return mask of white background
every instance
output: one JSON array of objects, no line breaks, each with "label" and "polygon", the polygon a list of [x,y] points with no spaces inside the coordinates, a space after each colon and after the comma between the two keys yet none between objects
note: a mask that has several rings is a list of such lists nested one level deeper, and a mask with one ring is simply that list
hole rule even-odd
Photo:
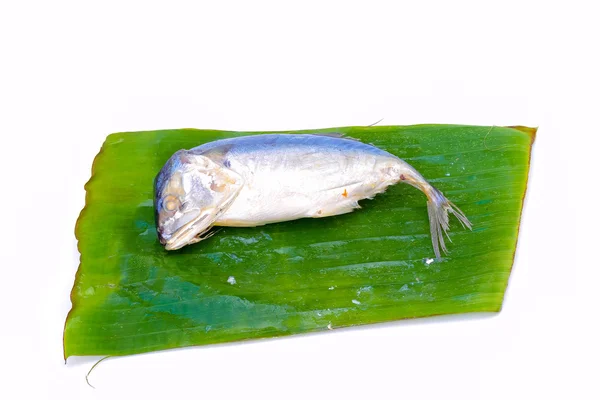
[{"label": "white background", "polygon": [[[372,398],[435,399],[599,399],[599,269],[598,127],[600,80],[598,12],[589,1],[536,1],[286,2],[19,1],[0,1],[0,244],[0,398],[71,399],[98,398],[252,398],[303,399]],[[539,126],[515,265],[502,312],[492,317],[451,317],[396,323],[290,338],[155,353],[107,360],[91,373],[92,390],[83,379],[96,358],[62,361],[62,331],[78,259],[73,229],[84,200],[83,186],[90,176],[90,166],[106,135],[118,131],[188,127],[245,130],[297,129],[370,124],[382,118],[384,124],[449,123]]]}]

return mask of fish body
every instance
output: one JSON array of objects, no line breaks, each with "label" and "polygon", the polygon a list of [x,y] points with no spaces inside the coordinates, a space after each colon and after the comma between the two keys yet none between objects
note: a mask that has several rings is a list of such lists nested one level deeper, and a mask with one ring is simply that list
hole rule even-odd
[{"label": "fish body", "polygon": [[[223,163],[242,177],[244,183],[236,199],[226,211],[214,221],[217,226],[255,226],[301,218],[319,218],[347,213],[358,207],[358,200],[372,197],[397,181],[398,174],[389,173],[391,169],[399,167],[398,158],[375,147],[357,141],[324,136],[291,135],[261,135],[217,142],[217,148],[224,148]],[[201,146],[191,152],[202,154],[211,151]]]},{"label": "fish body", "polygon": [[439,247],[446,252],[442,231],[448,231],[448,212],[453,212],[464,226],[470,227],[469,220],[416,170],[402,159],[372,145],[348,138],[337,136],[309,134],[265,134],[220,140],[175,153],[165,165],[155,180],[155,203],[159,238],[169,251],[204,239],[212,226],[238,226],[249,227],[304,218],[321,218],[347,213],[359,208],[359,200],[372,198],[398,182],[407,183],[423,191],[427,195],[433,245],[436,256],[440,257]]}]

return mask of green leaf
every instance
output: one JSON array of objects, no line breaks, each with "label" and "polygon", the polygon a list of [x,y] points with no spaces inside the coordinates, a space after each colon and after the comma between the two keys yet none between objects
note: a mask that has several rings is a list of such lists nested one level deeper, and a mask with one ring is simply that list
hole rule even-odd
[{"label": "green leaf", "polygon": [[152,196],[153,179],[166,160],[178,149],[189,148],[218,139],[255,133],[183,129],[111,134],[94,161],[92,177],[86,186],[86,204],[75,227],[82,259],[71,295],[73,307],[67,318],[64,335],[64,358],[74,355],[124,355],[178,347],[286,335],[416,317],[469,312],[499,312],[512,266],[529,167],[529,157],[536,129],[445,125],[350,127],[317,131],[341,132],[377,146],[405,159],[468,215],[474,231],[463,230],[452,216],[450,254],[440,262],[433,260],[425,196],[408,185],[397,184],[372,200],[361,201],[362,209],[342,216],[294,221],[253,228],[224,228],[211,239],[175,252],[166,252],[158,242],[155,231]]}]

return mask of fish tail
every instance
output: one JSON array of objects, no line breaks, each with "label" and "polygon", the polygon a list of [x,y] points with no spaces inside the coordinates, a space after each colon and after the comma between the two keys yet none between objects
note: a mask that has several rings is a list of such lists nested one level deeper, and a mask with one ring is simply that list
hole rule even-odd
[{"label": "fish tail", "polygon": [[441,259],[440,248],[446,255],[447,251],[443,235],[445,234],[449,241],[451,240],[447,233],[449,229],[449,219],[448,212],[452,213],[458,220],[464,228],[472,229],[472,225],[464,213],[444,196],[441,191],[430,185],[428,185],[422,189],[428,199],[427,206],[430,224],[431,236],[434,252],[438,260]]}]

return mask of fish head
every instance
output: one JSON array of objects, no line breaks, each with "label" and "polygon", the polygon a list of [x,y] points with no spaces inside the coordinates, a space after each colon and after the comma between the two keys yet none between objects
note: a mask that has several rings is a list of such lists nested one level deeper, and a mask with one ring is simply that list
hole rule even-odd
[{"label": "fish head", "polygon": [[154,198],[156,225],[159,241],[168,250],[175,250],[203,239],[202,235],[210,229],[219,215],[229,207],[239,192],[243,183],[241,177],[236,173],[205,156],[196,154],[186,150],[180,150],[169,159],[155,178],[154,187]]}]

